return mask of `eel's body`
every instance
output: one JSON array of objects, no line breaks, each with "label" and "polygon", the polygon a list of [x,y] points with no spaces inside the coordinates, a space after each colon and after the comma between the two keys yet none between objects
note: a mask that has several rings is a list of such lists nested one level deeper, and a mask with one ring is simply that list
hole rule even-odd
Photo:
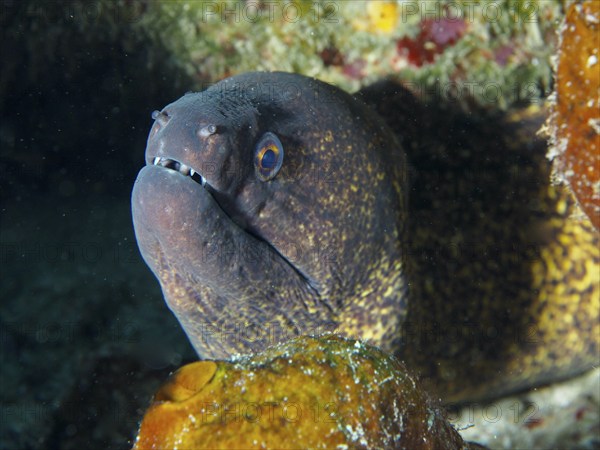
[{"label": "eel's body", "polygon": [[[466,123],[462,114],[425,109],[400,90],[370,89],[362,94],[387,119],[388,126],[361,101],[329,85],[298,75],[279,73],[251,73],[227,79],[204,92],[187,95],[156,113],[146,152],[147,165],[136,180],[132,200],[135,229],[142,255],[161,283],[165,297],[201,358],[227,358],[236,353],[259,350],[288,336],[335,330],[345,336],[363,338],[407,360],[429,383],[429,387],[448,400],[490,396],[577,373],[598,362],[598,233],[581,217],[572,217],[573,203],[550,184],[543,140],[519,132],[533,130],[535,120]],[[417,171],[412,185],[408,182],[404,148]]]}]

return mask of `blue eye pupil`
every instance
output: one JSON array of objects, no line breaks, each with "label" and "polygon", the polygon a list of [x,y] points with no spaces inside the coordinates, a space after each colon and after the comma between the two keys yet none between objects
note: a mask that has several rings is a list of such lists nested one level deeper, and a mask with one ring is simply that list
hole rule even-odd
[{"label": "blue eye pupil", "polygon": [[270,132],[266,132],[258,142],[256,145],[254,152],[254,163],[255,173],[259,180],[265,182],[273,179],[281,169],[284,157],[284,151],[282,143],[274,133]]},{"label": "blue eye pupil", "polygon": [[271,169],[275,166],[277,161],[277,157],[274,151],[269,149],[263,155],[261,160],[261,164],[263,168],[267,169]]}]

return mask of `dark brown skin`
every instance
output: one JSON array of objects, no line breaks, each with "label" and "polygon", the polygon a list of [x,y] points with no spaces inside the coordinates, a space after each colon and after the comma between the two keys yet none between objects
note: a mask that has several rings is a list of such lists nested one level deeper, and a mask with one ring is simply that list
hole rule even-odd
[{"label": "dark brown skin", "polygon": [[[136,234],[142,255],[159,280],[170,308],[174,311],[201,358],[228,358],[235,353],[261,350],[267,345],[294,335],[336,330],[344,336],[364,339],[400,356],[425,379],[426,386],[447,401],[489,397],[572,375],[592,366],[598,359],[598,235],[584,218],[571,216],[575,209],[571,199],[550,184],[544,141],[535,137],[540,115],[518,121],[485,118],[423,105],[399,87],[366,90],[362,97],[374,104],[393,131],[357,99],[331,86],[298,75],[253,73],[230,78],[202,93],[188,95],[163,109],[150,133],[146,156],[148,165],[140,172],[132,197]],[[253,156],[256,144],[267,131],[277,134],[285,150],[282,168],[272,180],[261,181],[255,173]],[[187,176],[152,163],[156,156],[188,165],[208,180],[205,188]],[[400,140],[417,172],[410,185],[405,173],[406,163]],[[212,124],[217,126],[213,134],[197,132]],[[411,204],[405,201],[410,186]]]}]

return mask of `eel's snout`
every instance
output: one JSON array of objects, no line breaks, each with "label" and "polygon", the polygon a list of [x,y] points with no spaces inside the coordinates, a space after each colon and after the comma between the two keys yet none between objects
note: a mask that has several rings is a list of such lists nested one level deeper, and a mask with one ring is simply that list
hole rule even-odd
[{"label": "eel's snout", "polygon": [[[214,117],[204,111],[204,104],[201,96],[190,94],[167,106],[161,111],[153,111],[152,116],[154,122],[148,137],[145,155],[146,164],[158,166],[176,171],[204,186],[216,175],[217,169],[221,166],[224,147],[221,136],[222,126],[218,126]],[[221,150],[215,155],[215,148]],[[212,186],[216,186],[215,180],[213,180]]]}]

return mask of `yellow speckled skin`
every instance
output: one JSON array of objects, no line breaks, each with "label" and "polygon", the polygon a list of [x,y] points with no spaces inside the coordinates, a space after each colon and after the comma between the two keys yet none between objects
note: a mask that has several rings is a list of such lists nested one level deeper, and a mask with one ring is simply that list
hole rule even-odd
[{"label": "yellow speckled skin", "polygon": [[[166,298],[201,358],[227,358],[238,352],[255,351],[289,336],[335,329],[343,335],[365,339],[401,357],[420,374],[428,388],[448,401],[488,397],[569,376],[598,363],[599,329],[598,233],[578,214],[571,198],[558,187],[551,186],[545,141],[535,133],[544,120],[539,111],[527,111],[508,117],[473,110],[469,115],[437,101],[432,106],[392,84],[375,85],[358,95],[381,113],[381,120],[348,94],[297,74],[244,74],[218,84],[203,93],[188,95],[162,110],[169,117],[156,122],[148,138],[147,167],[141,171],[134,189],[132,203],[137,240],[144,258],[159,280]],[[256,181],[252,159],[255,144],[267,130],[278,135],[286,151],[281,172],[271,182]],[[206,189],[177,172],[150,164],[156,156],[181,162],[204,174],[209,185]],[[208,124],[216,124],[217,132],[209,137],[197,135]],[[407,179],[404,150],[408,155],[412,175]]]},{"label": "yellow speckled skin", "polygon": [[449,401],[490,397],[567,377],[599,364],[600,318],[600,276],[599,235],[587,218],[580,213],[571,195],[563,187],[550,184],[551,164],[546,158],[547,145],[545,137],[537,134],[545,119],[545,111],[536,106],[508,114],[473,110],[467,114],[452,104],[431,106],[424,98],[419,100],[392,83],[383,83],[364,90],[363,95],[401,137],[414,173],[410,193],[407,262],[410,291],[409,311],[403,332],[404,344],[399,355],[422,374],[429,389]]}]

